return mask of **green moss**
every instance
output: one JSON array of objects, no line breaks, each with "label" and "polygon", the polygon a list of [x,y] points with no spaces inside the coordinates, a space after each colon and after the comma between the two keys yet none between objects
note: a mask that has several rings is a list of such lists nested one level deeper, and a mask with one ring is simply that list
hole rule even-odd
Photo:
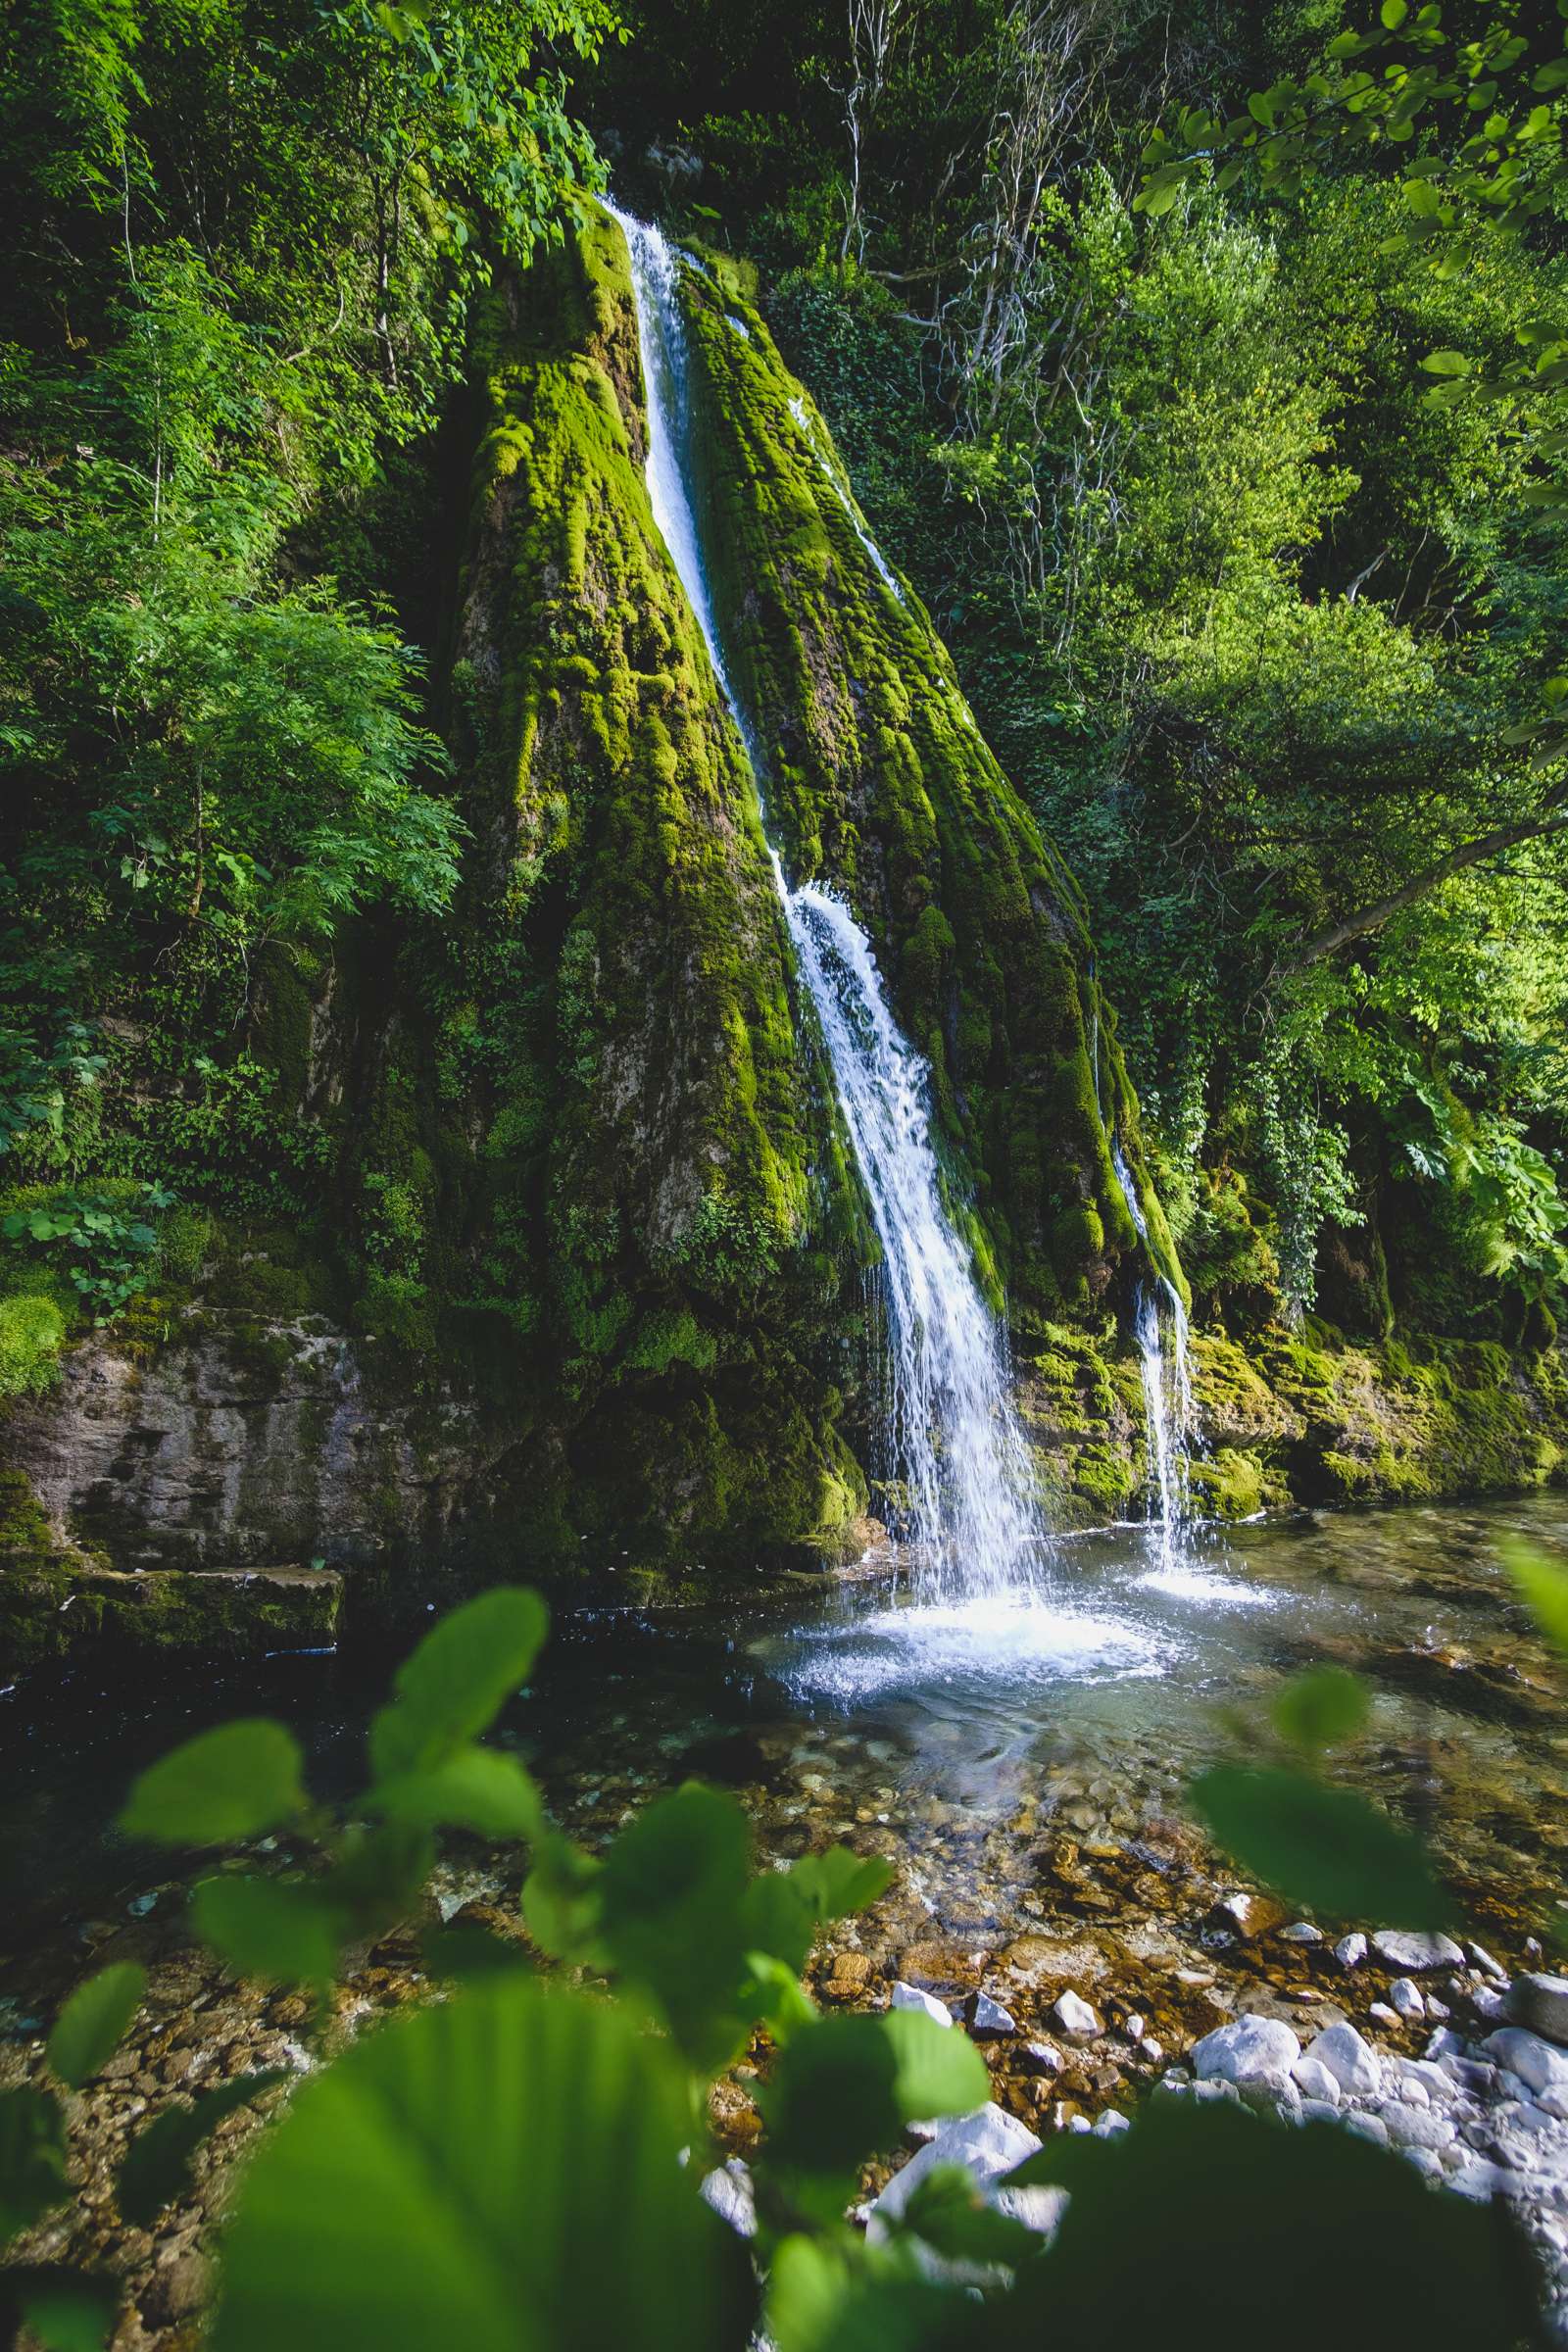
[{"label": "green moss", "polygon": [[16,1469],[0,1468],[0,1551],[14,1560],[39,1561],[52,1557],[57,1548],[51,1527],[24,1473]]},{"label": "green moss", "polygon": [[24,1293],[0,1298],[0,1398],[37,1396],[52,1385],[57,1375],[59,1355],[68,1336],[68,1322],[54,1297]]}]

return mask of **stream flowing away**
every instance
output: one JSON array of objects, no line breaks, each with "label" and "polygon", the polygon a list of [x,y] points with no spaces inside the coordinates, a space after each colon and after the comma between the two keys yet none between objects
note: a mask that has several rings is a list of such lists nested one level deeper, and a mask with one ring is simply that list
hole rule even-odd
[{"label": "stream flowing away", "polygon": [[[910,1546],[920,1595],[931,1600],[1028,1598],[1039,1575],[1046,1532],[1031,1494],[1028,1451],[1011,1400],[1005,1336],[977,1287],[969,1250],[946,1208],[932,1135],[926,1067],[898,1030],[867,935],[845,902],[819,883],[791,888],[775,846],[772,865],[802,983],[814,1007],[843,1118],[881,1246],[889,1337],[885,1443],[899,1534]],[[702,630],[716,677],[737,721],[766,812],[764,766],[726,668],[698,525],[694,474],[699,459],[690,423],[685,328],[678,302],[679,259],[658,229],[609,206],[629,247],[649,416],[648,486],[654,516]],[[885,581],[900,593],[800,412],[795,421]]]}]

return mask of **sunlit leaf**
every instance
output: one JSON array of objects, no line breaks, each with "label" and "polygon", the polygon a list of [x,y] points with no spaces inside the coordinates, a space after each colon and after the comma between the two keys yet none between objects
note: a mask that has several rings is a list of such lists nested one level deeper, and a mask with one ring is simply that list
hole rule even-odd
[{"label": "sunlit leaf", "polygon": [[779,2352],[946,2352],[947,2346],[974,2345],[976,2314],[963,2292],[934,2284],[919,2272],[915,2249],[904,2240],[878,2247],[792,2233],[778,2245],[768,2276],[764,2337]]},{"label": "sunlit leaf", "polygon": [[1555,1559],[1532,1544],[1519,1540],[1507,1540],[1500,1547],[1505,1566],[1540,1627],[1558,1648],[1568,1652],[1568,1564]]},{"label": "sunlit leaf", "polygon": [[304,2084],[248,2167],[226,2243],[224,2291],[213,2335],[218,2352],[334,2352],[371,2343],[381,2352],[424,2352],[448,2344],[469,2352],[593,2352],[632,2344],[644,2352],[741,2352],[753,2326],[755,2292],[743,2243],[698,2196],[699,2165],[681,2166],[694,2130],[685,2078],[669,2049],[609,2004],[511,1980],[385,2025]]},{"label": "sunlit leaf", "polygon": [[335,1970],[339,1936],[338,1919],[313,1887],[287,1881],[233,1876],[209,1879],[196,1886],[190,1903],[195,1933],[240,1974],[269,1981],[325,1986]]},{"label": "sunlit leaf", "polygon": [[803,1857],[785,1871],[766,1872],[754,1880],[745,1896],[745,1935],[747,1942],[772,1954],[797,1973],[803,1967],[822,1928],[876,1901],[893,1881],[893,1867],[881,1857],[859,1857],[844,1846],[834,1846],[820,1854]]},{"label": "sunlit leaf", "polygon": [[1453,1908],[1437,1883],[1423,1844],[1360,1796],[1293,1772],[1219,1767],[1200,1775],[1190,1790],[1191,1803],[1216,1842],[1246,1869],[1296,1901],[1319,1913],[1412,1929],[1435,1929],[1447,1923]]},{"label": "sunlit leaf", "polygon": [[483,1594],[440,1620],[395,1676],[395,1699],[375,1716],[370,1731],[370,1758],[376,1776],[383,1779],[439,1764],[487,1729],[503,1704],[525,1685],[548,1631],[548,1612],[537,1592],[504,1586]]},{"label": "sunlit leaf", "polygon": [[50,2066],[61,2082],[77,2089],[108,2062],[127,2029],[146,1991],[146,1971],[138,1963],[124,1962],[108,1967],[79,1986],[67,2002],[50,2036],[47,2051]]},{"label": "sunlit leaf", "polygon": [[1323,1749],[1352,1738],[1363,1727],[1370,1707],[1365,1686],[1348,1670],[1330,1664],[1310,1669],[1293,1679],[1279,1695],[1272,1710],[1275,1727],[1283,1738],[1307,1750]]},{"label": "sunlit leaf", "polygon": [[560,1833],[549,1829],[535,1843],[533,1865],[522,1890],[521,1912],[530,1934],[543,1950],[560,1959],[581,1962],[596,1958],[599,1948],[601,1863]]},{"label": "sunlit leaf", "polygon": [[496,1750],[467,1745],[430,1769],[398,1775],[378,1783],[373,1793],[375,1806],[388,1816],[420,1826],[461,1828],[496,1838],[536,1838],[542,1823],[541,1801],[535,1784],[516,1758]]},{"label": "sunlit leaf", "polygon": [[237,1720],[196,1737],[142,1773],[134,1784],[120,1824],[126,1833],[172,1845],[198,1845],[232,1842],[264,1834],[301,1812],[306,1802],[299,1746],[281,1724],[261,1718]]},{"label": "sunlit leaf", "polygon": [[833,2016],[795,2035],[781,2055],[763,2095],[769,2162],[792,2172],[824,2176],[830,2197],[839,2194],[839,2182],[865,2158],[895,2146],[906,2124],[918,2119],[970,2112],[988,2099],[991,2082],[984,2061],[968,2038],[916,2012],[890,2011],[879,2014]]},{"label": "sunlit leaf", "polygon": [[605,1854],[599,1886],[600,1932],[612,1968],[650,1992],[695,2066],[716,2066],[732,2053],[749,2023],[738,2005],[749,1942],[744,1910],[751,1877],[752,1831],[744,1809],[735,1797],[693,1782],[646,1806]]}]

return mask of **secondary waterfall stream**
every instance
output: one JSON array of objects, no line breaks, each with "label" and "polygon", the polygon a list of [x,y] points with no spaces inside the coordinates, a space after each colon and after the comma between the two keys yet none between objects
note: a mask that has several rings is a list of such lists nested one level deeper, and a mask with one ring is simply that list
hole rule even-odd
[{"label": "secondary waterfall stream", "polygon": [[[1012,1405],[1004,1336],[976,1285],[970,1254],[945,1207],[931,1130],[926,1066],[898,1031],[867,936],[844,902],[817,883],[791,888],[775,847],[772,865],[801,978],[816,1012],[841,1110],[882,1250],[889,1339],[886,1430],[889,1487],[923,1595],[935,1600],[1027,1592],[1035,1577],[1045,1532],[1030,1494],[1028,1450]],[[629,247],[649,416],[648,486],[654,516],[702,630],[716,677],[737,721],[766,812],[764,768],[726,668],[696,519],[685,331],[678,301],[679,260],[658,229],[609,206]],[[824,469],[883,578],[893,580],[805,422],[797,420],[813,460]]]},{"label": "secondary waterfall stream", "polygon": [[[1194,1418],[1189,1353],[1189,1325],[1184,1301],[1174,1285],[1161,1276],[1169,1316],[1171,1340],[1169,1371],[1166,1367],[1159,1290],[1141,1285],[1135,1309],[1135,1335],[1139,1349],[1146,1415],[1150,1486],[1157,1511],[1161,1561],[1168,1568],[1175,1564],[1191,1515],[1189,1450]],[[1112,1142],[1112,1159],[1116,1177],[1130,1214],[1143,1240],[1148,1241],[1147,1221],[1119,1142]]]}]

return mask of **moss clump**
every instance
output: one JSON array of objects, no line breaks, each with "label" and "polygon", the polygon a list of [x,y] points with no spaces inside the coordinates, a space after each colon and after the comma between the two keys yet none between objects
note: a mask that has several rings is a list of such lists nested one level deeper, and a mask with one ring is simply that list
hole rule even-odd
[{"label": "moss clump", "polygon": [[58,1372],[59,1357],[68,1334],[67,1318],[53,1297],[29,1292],[0,1298],[0,1399],[38,1396],[53,1384]]}]

